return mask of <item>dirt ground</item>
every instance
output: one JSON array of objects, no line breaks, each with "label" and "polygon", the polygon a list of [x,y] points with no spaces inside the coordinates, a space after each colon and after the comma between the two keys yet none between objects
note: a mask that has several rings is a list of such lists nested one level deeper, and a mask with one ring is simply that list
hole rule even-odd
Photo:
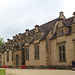
[{"label": "dirt ground", "polygon": [[5,69],[6,71],[6,75],[75,75],[75,71],[69,70],[53,70],[41,69]]}]

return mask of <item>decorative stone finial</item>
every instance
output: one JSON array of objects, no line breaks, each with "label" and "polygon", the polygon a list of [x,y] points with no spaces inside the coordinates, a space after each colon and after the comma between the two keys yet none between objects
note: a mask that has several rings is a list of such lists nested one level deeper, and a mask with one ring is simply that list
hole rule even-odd
[{"label": "decorative stone finial", "polygon": [[7,40],[9,41],[11,39],[8,38]]},{"label": "decorative stone finial", "polygon": [[18,36],[17,33],[16,36]]},{"label": "decorative stone finial", "polygon": [[75,11],[73,14],[74,16],[73,23],[75,23]]},{"label": "decorative stone finial", "polygon": [[60,12],[59,13],[59,18],[66,20],[64,19],[66,19],[62,11]]},{"label": "decorative stone finial", "polygon": [[59,12],[60,15],[64,15],[63,14],[62,10],[61,12]]},{"label": "decorative stone finial", "polygon": [[22,35],[20,32],[19,35]]},{"label": "decorative stone finial", "polygon": [[75,15],[75,12],[72,14]]},{"label": "decorative stone finial", "polygon": [[35,25],[35,27],[39,27],[39,25]]},{"label": "decorative stone finial", "polygon": [[24,30],[27,31],[29,31],[29,29]]}]

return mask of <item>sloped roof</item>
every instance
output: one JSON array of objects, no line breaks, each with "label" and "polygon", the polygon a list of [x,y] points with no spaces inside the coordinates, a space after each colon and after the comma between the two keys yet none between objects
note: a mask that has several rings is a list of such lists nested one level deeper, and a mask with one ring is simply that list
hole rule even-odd
[{"label": "sloped roof", "polygon": [[57,30],[51,38],[48,38],[51,40],[56,38],[57,36]]},{"label": "sloped roof", "polygon": [[[65,20],[63,20],[63,22],[65,25],[66,26],[70,27],[69,28],[68,32],[66,32],[66,35],[70,35],[72,31],[70,25],[71,27],[71,25],[73,21],[73,18],[75,17],[71,17]],[[57,32],[53,33],[55,34],[49,39],[52,40],[50,39],[55,39],[57,36]]]},{"label": "sloped roof", "polygon": [[63,22],[66,26],[70,26],[72,22],[74,17],[71,17],[65,20],[63,20]]}]

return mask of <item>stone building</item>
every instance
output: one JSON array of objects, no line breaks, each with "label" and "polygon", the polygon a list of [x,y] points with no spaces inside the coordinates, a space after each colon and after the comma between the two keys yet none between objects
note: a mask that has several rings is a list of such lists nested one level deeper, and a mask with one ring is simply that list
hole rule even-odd
[{"label": "stone building", "polygon": [[11,67],[17,68],[21,68],[21,65],[26,65],[28,69],[29,68],[45,68],[49,67],[58,68],[70,68],[72,66],[71,63],[72,60],[75,60],[75,12],[74,12],[72,17],[66,19],[63,13],[64,12],[60,12],[59,17],[40,26],[39,25],[35,25],[35,28],[31,30],[27,29],[26,30],[24,33],[19,33],[19,35],[13,36],[13,40],[9,39],[8,40],[5,44],[6,45],[2,46],[1,50],[2,50],[0,54],[0,60],[1,66],[6,65],[10,66]]}]

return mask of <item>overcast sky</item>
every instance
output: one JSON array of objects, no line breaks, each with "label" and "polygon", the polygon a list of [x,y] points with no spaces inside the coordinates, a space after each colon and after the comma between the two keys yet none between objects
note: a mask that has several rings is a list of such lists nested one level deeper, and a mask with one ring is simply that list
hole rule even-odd
[{"label": "overcast sky", "polygon": [[0,37],[4,38],[5,42],[7,38],[11,38],[10,39],[15,35],[20,33],[24,33],[26,29],[30,29],[31,30],[36,24],[41,25],[45,23],[58,17],[59,16],[59,12],[62,11],[63,11],[66,18],[73,16],[74,15],[72,15],[75,10],[75,0],[0,0]]}]

